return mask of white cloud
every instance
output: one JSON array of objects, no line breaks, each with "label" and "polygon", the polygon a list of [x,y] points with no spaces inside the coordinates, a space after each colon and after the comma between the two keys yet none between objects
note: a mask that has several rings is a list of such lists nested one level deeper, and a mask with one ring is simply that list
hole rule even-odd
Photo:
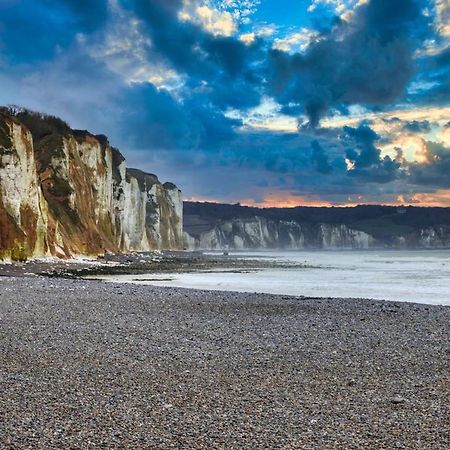
[{"label": "white cloud", "polygon": [[[429,56],[433,56],[443,51],[446,47],[450,45],[450,0],[434,0],[433,6],[434,12],[434,29],[438,39],[429,39],[424,41],[422,47],[416,51],[416,57]],[[423,12],[428,15],[432,13],[427,9]]]},{"label": "white cloud", "polygon": [[322,5],[326,5],[333,9],[336,14],[344,21],[351,21],[354,15],[354,10],[361,5],[365,4],[370,0],[312,0],[310,5],[307,11],[312,12],[317,9],[318,6]]},{"label": "white cloud", "polygon": [[183,83],[182,77],[155,57],[154,61],[149,62],[149,57],[152,53],[152,43],[150,39],[141,29],[141,22],[135,17],[121,9],[116,0],[110,0],[109,4],[114,18],[106,27],[95,43],[87,43],[82,35],[76,37],[79,44],[85,47],[87,53],[93,58],[106,64],[109,69],[118,75],[128,83],[150,82],[159,88],[165,88],[171,90],[180,87]]},{"label": "white cloud", "polygon": [[259,105],[244,112],[233,110],[229,110],[226,115],[232,118],[236,118],[242,120],[243,124],[243,130],[264,130],[278,132],[297,132],[297,127],[298,119],[294,117],[285,115],[281,113],[281,106],[272,97],[263,97]]},{"label": "white cloud", "polygon": [[391,142],[379,146],[384,155],[388,155],[394,158],[396,157],[398,152],[397,149],[402,149],[402,154],[407,161],[415,161],[420,163],[424,163],[428,162],[428,151],[425,139],[421,136],[408,133],[398,133]]},{"label": "white cloud", "polygon": [[417,121],[428,120],[434,123],[438,123],[442,126],[447,122],[450,115],[450,107],[422,107],[424,108],[404,109],[397,109],[385,112],[379,112],[375,113],[363,109],[358,113],[348,116],[337,115],[323,119],[320,124],[324,127],[329,127],[334,128],[346,125],[354,126],[363,120],[374,122],[379,120],[383,121],[397,117],[401,120],[408,121]]},{"label": "white cloud", "polygon": [[[326,127],[335,128],[341,127],[345,125],[352,126],[357,126],[363,120],[368,121],[372,129],[382,137],[383,142],[377,145],[382,151],[382,155],[390,155],[393,159],[397,157],[398,148],[402,148],[405,159],[409,161],[415,161],[421,163],[427,163],[429,155],[426,141],[449,143],[450,139],[450,128],[446,128],[445,126],[450,116],[450,108],[430,107],[432,108],[418,108],[405,110],[398,109],[383,113],[372,113],[363,109],[359,112],[355,109],[352,115],[344,117],[337,116],[322,120],[322,126]],[[405,122],[414,122],[429,121],[431,125],[431,129],[420,132],[409,132],[404,128]]]},{"label": "white cloud", "polygon": [[319,38],[320,34],[316,31],[303,27],[298,32],[294,32],[282,38],[276,38],[273,43],[273,48],[287,52],[291,53],[302,52],[306,49],[311,42]]},{"label": "white cloud", "polygon": [[217,36],[231,36],[236,32],[237,28],[236,21],[232,14],[228,11],[218,9],[208,0],[184,0],[182,9],[179,13],[180,20],[187,21],[197,24],[210,33]]},{"label": "white cloud", "polygon": [[438,34],[450,40],[450,0],[435,0],[436,20],[436,30]]},{"label": "white cloud", "polygon": [[447,125],[438,132],[437,136],[437,140],[443,144],[449,146],[450,148],[450,125]]},{"label": "white cloud", "polygon": [[267,38],[275,34],[277,30],[274,25],[265,25],[259,26],[254,28],[252,32],[244,33],[239,36],[239,39],[243,42],[248,45],[254,42],[257,37]]},{"label": "white cloud", "polygon": [[255,40],[256,38],[256,34],[253,32],[249,32],[251,33],[245,33],[240,35],[239,38],[241,41],[248,45],[252,44]]}]

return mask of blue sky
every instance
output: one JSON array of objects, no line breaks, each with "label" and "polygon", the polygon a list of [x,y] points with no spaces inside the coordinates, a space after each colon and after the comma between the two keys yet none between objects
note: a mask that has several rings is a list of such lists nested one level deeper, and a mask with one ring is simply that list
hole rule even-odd
[{"label": "blue sky", "polygon": [[186,198],[263,205],[344,205],[372,203],[450,206],[450,0],[1,0],[0,5],[0,104],[14,104],[57,115],[68,121],[70,126],[108,135],[112,144],[120,148],[130,165],[158,174],[160,178],[178,183]]}]

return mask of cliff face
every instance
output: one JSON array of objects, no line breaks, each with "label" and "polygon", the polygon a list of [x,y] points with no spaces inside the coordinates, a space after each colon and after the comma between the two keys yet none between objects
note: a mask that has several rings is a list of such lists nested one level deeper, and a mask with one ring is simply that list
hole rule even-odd
[{"label": "cliff face", "polygon": [[388,248],[406,249],[411,248],[450,248],[450,209],[446,208],[431,209],[419,208],[372,207],[342,208],[312,208],[266,209],[248,208],[237,205],[204,204],[186,202],[184,216],[184,239],[186,248],[195,249],[353,249]]},{"label": "cliff face", "polygon": [[350,229],[344,225],[319,224],[315,225],[301,224],[291,221],[270,221],[258,216],[252,218],[238,219],[217,223],[210,229],[193,236],[185,231],[185,246],[194,249],[284,249],[289,250],[314,248],[327,249],[365,249],[375,246],[376,242],[370,235],[360,231]]},{"label": "cliff face", "polygon": [[23,113],[15,115],[0,114],[0,258],[24,259],[33,256],[50,256],[67,257],[77,254],[98,254],[107,251],[145,251],[153,249],[177,249],[182,247],[182,204],[181,193],[174,184],[161,184],[156,176],[126,168],[125,160],[118,150],[112,148],[104,136],[95,136],[85,131],[75,131],[57,119]]}]

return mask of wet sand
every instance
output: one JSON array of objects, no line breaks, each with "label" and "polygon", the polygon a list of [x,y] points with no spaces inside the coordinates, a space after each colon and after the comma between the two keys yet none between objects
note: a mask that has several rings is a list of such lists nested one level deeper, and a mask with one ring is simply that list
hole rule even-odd
[{"label": "wet sand", "polygon": [[26,277],[0,277],[0,448],[225,448],[255,448],[354,449],[369,448],[450,449],[450,307],[362,300],[315,299],[259,294],[245,294],[191,290],[30,276]]}]

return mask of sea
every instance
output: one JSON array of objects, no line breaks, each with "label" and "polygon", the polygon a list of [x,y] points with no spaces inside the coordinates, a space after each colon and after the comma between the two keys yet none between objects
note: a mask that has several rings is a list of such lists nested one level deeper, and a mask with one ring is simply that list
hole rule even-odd
[{"label": "sea", "polygon": [[326,251],[258,252],[230,252],[230,256],[253,259],[269,259],[284,263],[302,264],[306,267],[294,268],[274,268],[238,273],[225,270],[212,272],[153,274],[113,276],[112,281],[199,289],[278,294],[314,297],[357,298],[387,300],[444,305],[450,305],[450,250],[423,250],[417,251],[372,250],[368,251]]}]

